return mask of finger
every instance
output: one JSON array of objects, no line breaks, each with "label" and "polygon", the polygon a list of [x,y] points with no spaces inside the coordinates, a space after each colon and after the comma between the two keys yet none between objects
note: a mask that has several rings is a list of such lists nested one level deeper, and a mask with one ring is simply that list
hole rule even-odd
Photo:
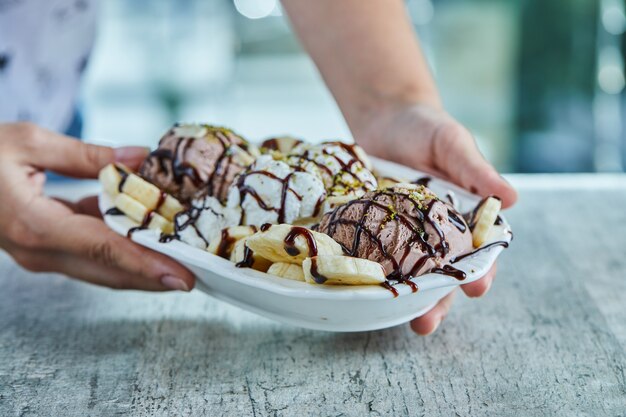
[{"label": "finger", "polygon": [[410,325],[412,330],[418,334],[425,336],[433,333],[438,327],[450,310],[456,291],[454,291],[439,301],[435,307],[426,314],[411,321]]},{"label": "finger", "polygon": [[77,213],[82,214],[88,215],[93,217],[102,218],[102,214],[100,210],[97,196],[91,196],[84,198],[75,203],[76,211]]},{"label": "finger", "polygon": [[142,147],[126,147],[114,149],[109,147],[87,144],[63,135],[29,125],[20,125],[22,130],[19,134],[25,139],[20,144],[26,148],[23,154],[24,162],[42,169],[50,170],[60,174],[80,178],[95,178],[102,167],[113,162],[120,162],[135,167],[147,156],[148,150]]},{"label": "finger", "polygon": [[90,196],[78,201],[79,202],[74,202],[58,197],[51,197],[51,199],[56,201],[62,204],[73,212],[77,214],[83,214],[88,215],[93,217],[102,218],[102,214],[100,212],[97,196]]},{"label": "finger", "polygon": [[479,150],[473,137],[466,129],[455,123],[449,123],[437,131],[434,144],[434,157],[437,168],[446,173],[456,183],[473,192],[482,196],[496,195],[501,198],[504,208],[509,207],[517,201],[517,192],[485,159]]},{"label": "finger", "polygon": [[80,258],[86,259],[105,267],[120,270],[144,280],[160,283],[172,289],[188,290],[194,287],[194,275],[184,267],[170,258],[133,243],[128,239],[118,235],[109,229],[101,220],[86,215],[70,215],[55,222],[47,232],[48,247],[53,243],[60,252],[65,252]]},{"label": "finger", "polygon": [[466,295],[469,297],[480,297],[488,292],[495,278],[497,269],[497,265],[495,263],[483,278],[468,284],[462,285],[461,287]]},{"label": "finger", "polygon": [[81,280],[90,283],[115,289],[131,289],[149,291],[169,291],[177,289],[166,286],[159,282],[151,280],[147,280],[142,277],[114,268],[107,267],[86,259],[54,251],[15,251],[11,254],[19,264],[28,270],[35,272],[58,272]]}]

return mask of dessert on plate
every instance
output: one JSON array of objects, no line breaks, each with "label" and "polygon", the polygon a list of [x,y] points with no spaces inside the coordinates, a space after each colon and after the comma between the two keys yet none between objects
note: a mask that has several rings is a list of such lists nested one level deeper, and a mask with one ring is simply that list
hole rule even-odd
[{"label": "dessert on plate", "polygon": [[184,242],[193,250],[204,250],[234,262],[237,267],[250,268],[283,278],[318,285],[382,285],[397,294],[393,284],[404,283],[417,290],[413,279],[425,273],[445,274],[463,280],[466,273],[453,265],[480,250],[497,245],[508,246],[504,241],[489,242],[489,236],[497,226],[501,203],[497,197],[486,197],[470,213],[460,213],[454,205],[453,197],[449,194],[443,199],[428,188],[428,181],[423,178],[414,181],[376,176],[369,158],[359,146],[336,141],[311,144],[292,137],[277,137],[266,140],[257,147],[229,129],[201,124],[176,124],[161,140],[157,149],[148,156],[137,173],[120,164],[111,164],[101,171],[100,180],[115,205],[105,215],[125,215],[138,224],[129,233],[142,229],[155,229],[161,233],[160,241],[165,244],[173,240]]}]

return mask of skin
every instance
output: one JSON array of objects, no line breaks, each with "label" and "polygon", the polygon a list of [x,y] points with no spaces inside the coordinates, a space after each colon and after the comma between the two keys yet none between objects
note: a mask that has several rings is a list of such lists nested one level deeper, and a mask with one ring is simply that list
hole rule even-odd
[{"label": "skin", "polygon": [[[505,208],[515,204],[517,193],[482,156],[470,132],[446,113],[408,17],[402,0],[314,0],[284,0],[283,4],[304,46],[315,62],[338,104],[357,142],[370,154],[407,165],[448,180],[482,196],[495,195],[500,197]],[[453,293],[443,299],[428,313],[412,321],[411,327],[417,334],[426,335],[435,331],[450,309],[454,295]],[[482,296],[489,290],[495,277],[496,269],[495,265],[481,280],[461,286],[464,293],[472,298]]]},{"label": "skin", "polygon": [[0,124],[0,193],[3,202],[0,206],[0,248],[4,249],[24,268],[37,272],[49,271],[63,273],[91,283],[121,289],[137,289],[153,291],[176,290],[189,291],[194,285],[194,276],[187,269],[165,256],[136,245],[129,240],[116,234],[103,223],[98,210],[96,197],[90,197],[73,204],[43,195],[45,179],[44,169],[78,178],[96,178],[100,169],[112,162],[122,162],[135,169],[148,153],[144,148],[123,148],[115,150],[110,148],[84,144],[73,139],[47,131],[30,124]]},{"label": "skin", "polygon": [[[502,179],[480,153],[470,133],[443,110],[442,104],[401,0],[285,0],[284,5],[298,34],[333,94],[356,140],[371,154],[402,163],[449,180],[482,195],[500,195],[505,207],[511,206],[517,197],[512,187]],[[0,248],[5,250],[27,270],[60,272],[88,282],[113,288],[157,291],[174,290],[188,291],[195,285],[192,273],[171,259],[137,245],[113,232],[102,222],[94,196],[74,203],[48,197],[43,194],[46,170],[78,178],[96,178],[100,169],[112,162],[122,162],[135,170],[147,154],[147,149],[132,147],[115,149],[85,144],[29,124],[0,124],[0,193],[3,202],[0,206]],[[432,334],[449,310],[454,294],[450,294],[426,315],[411,322],[411,328],[419,334]],[[487,292],[495,276],[495,267],[481,280],[461,287],[468,296],[477,297]]]}]

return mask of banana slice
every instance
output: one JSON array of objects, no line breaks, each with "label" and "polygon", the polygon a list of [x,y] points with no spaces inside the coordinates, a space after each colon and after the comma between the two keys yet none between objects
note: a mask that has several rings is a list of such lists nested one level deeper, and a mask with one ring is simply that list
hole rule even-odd
[{"label": "banana slice", "polygon": [[486,242],[491,229],[495,222],[501,208],[501,201],[495,197],[487,197],[476,210],[475,214],[471,220],[470,225],[472,229],[473,246],[477,248]]},{"label": "banana slice", "polygon": [[248,166],[252,164],[255,160],[253,156],[248,152],[243,149],[239,146],[233,143],[230,147],[229,152],[231,152],[233,161],[239,165],[244,166]]},{"label": "banana slice", "polygon": [[183,210],[183,207],[177,199],[168,194],[163,192],[157,187],[135,174],[130,173],[121,186],[121,191],[151,210],[155,210],[164,217],[170,221],[172,221],[175,215],[179,212]]},{"label": "banana slice", "polygon": [[263,272],[267,271],[273,263],[255,253],[249,248],[247,246],[246,242],[248,238],[244,238],[236,242],[233,248],[231,255],[230,260],[240,267],[248,267]]},{"label": "banana slice", "polygon": [[119,194],[119,185],[123,178],[130,174],[131,171],[128,168],[121,164],[109,164],[100,170],[98,178],[104,189],[108,194],[114,197]]},{"label": "banana slice", "polygon": [[115,206],[127,216],[138,223],[151,229],[156,229],[168,234],[173,233],[173,223],[169,221],[159,214],[147,208],[126,194],[122,193],[117,195],[114,201]]},{"label": "banana slice", "polygon": [[366,152],[359,146],[354,144],[352,148],[354,152],[356,157],[361,161],[366,169],[371,171],[373,168],[372,164],[370,159]]},{"label": "banana slice", "polygon": [[385,282],[386,278],[383,267],[378,263],[366,259],[343,256],[321,255],[314,257],[305,259],[303,263],[303,269],[306,282],[313,284],[342,285],[368,285],[379,284]]},{"label": "banana slice", "polygon": [[256,228],[252,226],[236,226],[228,228],[222,230],[219,236],[211,241],[207,249],[211,253],[228,259],[235,244],[240,240],[252,235],[256,232]]},{"label": "banana slice", "polygon": [[330,211],[338,207],[358,198],[356,194],[345,194],[347,195],[328,196],[325,202],[325,212]]},{"label": "banana slice", "polygon": [[377,180],[379,189],[383,189],[390,188],[396,185],[397,184],[403,183],[407,183],[407,181],[392,177],[378,177]]},{"label": "banana slice", "polygon": [[342,255],[343,253],[341,246],[326,234],[315,232],[309,229],[299,226],[294,226],[286,224],[272,225],[265,228],[246,239],[248,247],[257,254],[273,262],[279,262],[294,263],[300,265],[305,258],[318,255]]},{"label": "banana slice", "polygon": [[289,153],[294,147],[302,142],[301,140],[287,136],[282,137],[278,137],[265,140],[261,145],[261,148],[264,148],[268,150],[274,150],[279,152],[285,155]]},{"label": "banana slice", "polygon": [[273,263],[267,271],[268,274],[277,276],[283,278],[304,282],[305,280],[303,269],[300,265],[287,263],[278,262],[280,263]]}]

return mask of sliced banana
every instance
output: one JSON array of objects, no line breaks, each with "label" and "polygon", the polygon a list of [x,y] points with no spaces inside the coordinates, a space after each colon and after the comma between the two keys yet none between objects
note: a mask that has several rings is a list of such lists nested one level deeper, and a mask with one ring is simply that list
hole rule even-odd
[{"label": "sliced banana", "polygon": [[359,146],[357,145],[353,145],[353,150],[355,155],[363,164],[365,168],[371,171],[373,168],[371,161],[369,157],[365,151]]},{"label": "sliced banana", "polygon": [[228,151],[232,153],[232,160],[238,165],[246,167],[252,164],[255,160],[253,156],[247,151],[243,149],[239,146],[233,143]]},{"label": "sliced banana", "polygon": [[122,185],[121,191],[151,210],[155,210],[164,217],[171,221],[177,213],[183,210],[182,204],[175,198],[170,195],[163,192],[157,187],[135,174],[130,173]]},{"label": "sliced banana", "polygon": [[230,259],[234,263],[238,266],[243,267],[248,267],[263,272],[267,271],[272,264],[272,262],[260,256],[247,247],[246,242],[248,238],[244,238],[236,242],[233,248]]},{"label": "sliced banana", "polygon": [[480,205],[477,209],[474,216],[471,220],[472,230],[473,246],[477,248],[486,242],[489,235],[490,231],[494,224],[501,208],[501,201],[495,197],[487,197]]},{"label": "sliced banana", "polygon": [[303,260],[308,257],[318,255],[341,255],[343,252],[341,246],[329,236],[325,234],[316,232],[300,226],[295,226],[284,224],[279,225],[273,225],[249,237],[246,241],[249,248],[259,255],[273,262],[280,262],[293,263],[301,265]]},{"label": "sliced banana", "polygon": [[268,274],[276,276],[283,278],[304,282],[305,280],[304,274],[302,266],[296,264],[286,263],[278,262],[280,263],[273,263],[267,271]]},{"label": "sliced banana", "polygon": [[218,237],[211,241],[207,249],[210,253],[227,258],[229,258],[235,244],[240,240],[252,235],[256,232],[256,228],[252,226],[234,226],[222,230]]},{"label": "sliced banana", "polygon": [[126,167],[121,164],[109,164],[99,171],[99,180],[103,187],[106,193],[114,197],[119,194],[119,185],[121,181],[123,176],[130,174],[130,170]]},{"label": "sliced banana", "polygon": [[383,189],[390,188],[396,185],[397,184],[403,183],[407,183],[407,181],[392,177],[378,177],[377,180],[379,189]]},{"label": "sliced banana", "polygon": [[378,263],[366,259],[344,256],[320,255],[312,258],[306,258],[303,262],[303,269],[305,281],[312,284],[341,285],[368,285],[379,284],[385,282],[386,278],[383,267]]},{"label": "sliced banana", "polygon": [[115,206],[127,216],[136,222],[151,229],[156,229],[168,234],[173,233],[173,223],[169,221],[159,214],[147,208],[139,202],[126,194],[122,193],[116,196],[114,202]]},{"label": "sliced banana", "polygon": [[347,195],[328,196],[325,202],[325,212],[330,211],[338,207],[358,198],[356,194],[345,194]]},{"label": "sliced banana", "polygon": [[293,137],[285,136],[283,137],[278,137],[265,140],[261,145],[261,147],[270,150],[274,150],[278,151],[284,155],[288,154],[294,147],[303,141]]}]

